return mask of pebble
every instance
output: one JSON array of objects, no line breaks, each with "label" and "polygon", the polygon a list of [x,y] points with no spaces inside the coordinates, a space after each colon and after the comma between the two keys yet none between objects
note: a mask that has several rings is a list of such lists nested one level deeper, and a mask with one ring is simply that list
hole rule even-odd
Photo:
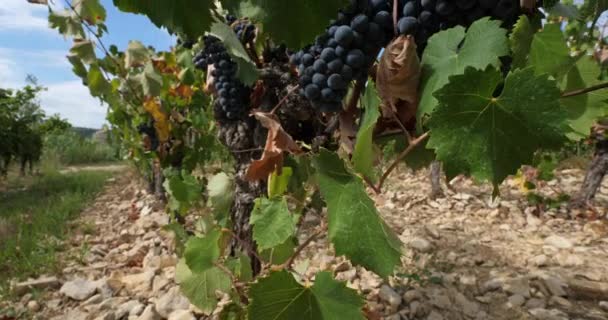
[{"label": "pebble", "polygon": [[548,245],[560,249],[569,249],[573,247],[573,245],[571,241],[561,236],[553,235],[548,237],[543,241]]},{"label": "pebble", "polygon": [[438,312],[434,310],[433,309],[426,319],[429,320],[444,320],[444,319],[443,315]]},{"label": "pebble", "polygon": [[607,312],[608,312],[608,301],[600,301],[599,303],[599,307],[603,310]]},{"label": "pebble", "polygon": [[415,250],[422,253],[427,253],[431,251],[432,249],[432,244],[427,240],[423,238],[414,238],[409,242],[409,246]]},{"label": "pebble", "polygon": [[66,282],[60,289],[60,293],[61,293],[70,298],[75,300],[82,301],[87,299],[94,295],[97,289],[96,283],[85,279],[80,278],[70,281]]},{"label": "pebble", "polygon": [[27,307],[30,311],[34,312],[38,312],[41,308],[40,304],[36,301],[34,300],[27,302]]},{"label": "pebble", "polygon": [[402,297],[393,289],[390,286],[386,285],[382,285],[378,294],[379,298],[386,302],[393,308],[397,308],[402,302]]},{"label": "pebble", "polygon": [[510,296],[508,299],[508,307],[511,308],[518,307],[524,304],[526,301],[525,297],[519,294],[517,294]]}]

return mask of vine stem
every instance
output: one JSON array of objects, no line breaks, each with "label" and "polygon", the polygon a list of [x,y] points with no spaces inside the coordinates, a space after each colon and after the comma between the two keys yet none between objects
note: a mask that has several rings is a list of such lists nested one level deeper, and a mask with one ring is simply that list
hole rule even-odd
[{"label": "vine stem", "polygon": [[248,299],[245,293],[242,289],[244,289],[238,283],[238,279],[236,275],[234,275],[225,265],[216,262],[214,265],[216,267],[221,271],[223,272],[231,278],[232,285],[235,290],[239,296],[241,300],[241,302],[246,303],[248,302]]},{"label": "vine stem", "polygon": [[300,244],[290,258],[282,265],[282,269],[291,269],[292,266],[295,260],[306,247],[321,234],[321,231],[316,231],[316,232],[312,234],[309,238]]},{"label": "vine stem", "polygon": [[381,178],[377,187],[373,190],[382,190],[383,185],[390,174],[407,155],[416,147],[430,136],[430,132],[428,131],[412,141],[408,146],[397,158],[386,171]]},{"label": "vine stem", "polygon": [[608,82],[605,82],[600,84],[585,88],[571,91],[562,93],[561,97],[564,98],[571,97],[588,93],[590,92],[608,88]]},{"label": "vine stem", "polygon": [[261,262],[264,261],[253,248],[250,248],[248,244],[241,239],[231,230],[226,228],[221,228],[222,232],[226,232],[228,233],[238,241],[243,247],[247,249],[248,253],[252,255]]},{"label": "vine stem", "polygon": [[274,114],[287,100],[294,92],[300,88],[299,84],[298,86],[297,84],[294,88],[290,89],[287,93],[277,104],[271,111],[270,114]]}]

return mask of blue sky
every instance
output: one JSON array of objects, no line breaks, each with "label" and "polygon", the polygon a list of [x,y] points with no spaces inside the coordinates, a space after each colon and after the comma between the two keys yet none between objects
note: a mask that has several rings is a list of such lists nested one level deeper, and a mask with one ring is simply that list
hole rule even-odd
[{"label": "blue sky", "polygon": [[[25,85],[26,74],[34,74],[41,84],[49,89],[40,96],[41,105],[49,115],[57,113],[70,121],[73,125],[98,128],[105,122],[106,108],[96,99],[90,96],[88,90],[72,72],[69,63],[65,57],[71,46],[71,41],[62,37],[57,31],[49,28],[47,21],[48,10],[45,6],[29,4],[26,0],[0,0],[0,88],[17,88]],[[138,40],[147,45],[151,45],[160,50],[167,50],[176,42],[167,32],[156,27],[144,16],[120,12],[114,7],[111,0],[101,0],[107,11],[107,25],[110,33],[102,39],[105,45],[115,44],[123,51],[130,40]],[[62,9],[65,0],[54,0],[53,9]]]}]

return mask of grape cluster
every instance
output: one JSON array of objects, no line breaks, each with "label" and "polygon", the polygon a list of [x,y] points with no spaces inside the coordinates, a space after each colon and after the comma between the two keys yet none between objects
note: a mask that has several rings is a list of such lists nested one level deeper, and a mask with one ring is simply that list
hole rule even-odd
[{"label": "grape cluster", "polygon": [[336,112],[341,110],[341,103],[347,91],[348,84],[353,80],[366,79],[368,69],[375,60],[380,49],[388,44],[396,32],[401,35],[412,35],[418,45],[419,53],[423,50],[430,36],[439,31],[458,25],[468,26],[474,21],[485,16],[495,17],[507,24],[514,24],[519,14],[519,0],[398,0],[397,25],[393,25],[393,0],[351,0],[350,6],[338,13],[337,19],[333,21],[323,34],[317,37],[314,44],[307,47],[291,56],[291,63],[297,66],[300,79],[301,93],[307,98],[322,112]]},{"label": "grape cluster", "polygon": [[519,5],[519,0],[405,0],[402,7],[398,10],[399,16],[397,27],[398,32],[401,34],[413,35],[419,48],[423,49],[426,45],[428,38],[438,31],[453,27],[457,25],[468,26],[473,22],[483,17],[489,16],[501,20],[507,25],[513,24],[516,20],[520,12]]},{"label": "grape cluster", "polygon": [[292,55],[291,62],[298,66],[301,91],[321,112],[338,112],[341,108],[341,102],[347,91],[348,84],[353,80],[365,78],[369,67],[375,60],[380,48],[386,45],[392,37],[392,19],[389,12],[390,7],[387,1],[370,1],[369,5],[366,1],[357,1],[345,10],[340,12],[338,18],[328,27],[323,35],[317,37],[314,44]]},{"label": "grape cluster", "polygon": [[150,149],[152,150],[156,150],[159,146],[159,140],[156,131],[154,127],[151,123],[141,123],[137,128],[139,134],[143,136],[147,136],[149,140],[150,144]]},{"label": "grape cluster", "polygon": [[248,43],[254,40],[255,38],[256,27],[248,19],[238,20],[235,16],[231,15],[227,15],[225,18],[228,25],[232,26],[233,29],[237,36],[241,41],[243,43]]},{"label": "grape cluster", "polygon": [[236,120],[247,116],[247,109],[250,89],[237,79],[236,73],[238,66],[231,58],[221,40],[212,36],[206,36],[203,38],[204,44],[204,49],[195,55],[194,60],[195,66],[200,69],[209,71],[208,66],[214,66],[210,69],[211,75],[214,79],[214,85],[217,95],[214,107],[216,118],[221,121],[228,120]]}]

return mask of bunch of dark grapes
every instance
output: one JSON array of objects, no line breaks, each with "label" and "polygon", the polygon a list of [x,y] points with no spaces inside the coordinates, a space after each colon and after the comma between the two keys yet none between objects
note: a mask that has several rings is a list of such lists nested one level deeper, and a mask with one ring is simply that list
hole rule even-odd
[{"label": "bunch of dark grapes", "polygon": [[[205,48],[194,56],[194,63],[197,68],[210,72],[214,79],[214,85],[217,95],[215,102],[214,109],[216,118],[220,121],[228,121],[241,119],[247,116],[248,108],[248,101],[250,93],[250,89],[240,82],[236,75],[238,66],[231,58],[221,40],[212,36],[205,36],[203,39]],[[212,65],[214,68],[207,68]]]},{"label": "bunch of dark grapes", "polygon": [[348,85],[352,80],[365,79],[369,68],[375,60],[380,49],[388,44],[394,36],[395,30],[400,35],[412,35],[418,45],[419,55],[423,51],[430,36],[439,31],[458,25],[467,26],[482,17],[489,16],[502,20],[506,26],[512,25],[520,14],[519,0],[398,0],[397,17],[397,26],[394,26],[392,0],[351,0],[350,7],[339,12],[337,17],[326,30],[324,34],[317,37],[314,44],[307,47],[291,56],[291,63],[297,66],[300,79],[301,93],[313,103],[322,112],[336,112],[341,110],[341,103],[346,94]]},{"label": "bunch of dark grapes", "polygon": [[425,47],[429,37],[439,31],[459,25],[466,26],[483,17],[489,16],[503,21],[506,27],[512,25],[516,20],[520,13],[519,0],[407,0],[403,2],[402,10],[398,10],[399,16],[397,28],[400,34],[414,35],[417,45],[421,50]]},{"label": "bunch of dark grapes", "polygon": [[255,25],[245,18],[245,19],[240,20],[236,17],[232,15],[227,15],[225,18],[227,24],[231,26],[239,39],[240,39],[242,43],[248,43],[254,40],[255,38],[256,29]]},{"label": "bunch of dark grapes", "polygon": [[281,63],[285,63],[289,62],[289,57],[287,49],[285,45],[283,44],[277,46],[269,44],[265,46],[263,53],[263,57],[264,61],[268,63],[274,61]]},{"label": "bunch of dark grapes", "polygon": [[347,9],[340,12],[337,19],[328,27],[323,35],[317,37],[314,44],[292,55],[291,62],[298,66],[301,91],[321,112],[336,112],[341,110],[341,102],[347,91],[348,85],[352,80],[363,79],[367,78],[367,70],[375,60],[380,49],[387,44],[392,37],[392,21],[388,1],[372,1],[368,4],[367,0],[354,3]]},{"label": "bunch of dark grapes", "polygon": [[139,134],[148,138],[150,143],[150,149],[152,150],[156,150],[159,146],[159,140],[155,129],[152,123],[141,123],[137,128]]}]

